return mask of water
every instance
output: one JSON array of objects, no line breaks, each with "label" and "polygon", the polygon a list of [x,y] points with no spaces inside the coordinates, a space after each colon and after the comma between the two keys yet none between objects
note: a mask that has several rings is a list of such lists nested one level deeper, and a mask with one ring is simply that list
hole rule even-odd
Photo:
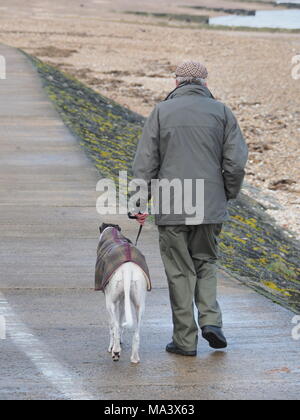
[{"label": "water", "polygon": [[300,4],[300,0],[279,0],[275,3],[279,4],[283,4],[287,3],[294,4]]},{"label": "water", "polygon": [[300,29],[300,9],[289,9],[287,10],[280,10],[258,11],[256,12],[256,16],[246,16],[232,15],[210,18],[209,23],[212,25],[239,26],[253,27],[262,28],[262,27],[271,28]]}]

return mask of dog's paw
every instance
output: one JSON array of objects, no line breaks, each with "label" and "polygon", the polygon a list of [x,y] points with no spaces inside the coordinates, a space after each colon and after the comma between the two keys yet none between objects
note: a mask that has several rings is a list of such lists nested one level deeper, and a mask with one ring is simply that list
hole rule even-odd
[{"label": "dog's paw", "polygon": [[112,352],[112,359],[115,363],[116,362],[120,360],[120,352]]},{"label": "dog's paw", "polygon": [[131,358],[131,362],[132,364],[136,364],[140,363],[140,358],[137,356],[132,356]]}]

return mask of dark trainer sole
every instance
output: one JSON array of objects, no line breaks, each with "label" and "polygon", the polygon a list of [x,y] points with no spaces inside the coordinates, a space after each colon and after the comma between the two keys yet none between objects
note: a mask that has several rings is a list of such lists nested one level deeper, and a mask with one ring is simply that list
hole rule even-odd
[{"label": "dark trainer sole", "polygon": [[202,337],[208,341],[211,348],[218,349],[222,349],[227,348],[227,343],[221,339],[214,333],[210,331],[211,332],[204,333]]},{"label": "dark trainer sole", "polygon": [[170,349],[166,348],[166,351],[170,353],[176,354],[184,356],[193,357],[197,356],[197,352],[195,351],[184,351],[177,348],[175,349]]}]

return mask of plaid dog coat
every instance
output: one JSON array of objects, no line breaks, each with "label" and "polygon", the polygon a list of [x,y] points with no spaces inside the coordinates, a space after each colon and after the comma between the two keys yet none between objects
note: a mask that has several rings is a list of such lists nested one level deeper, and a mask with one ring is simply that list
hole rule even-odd
[{"label": "plaid dog coat", "polygon": [[125,237],[115,228],[105,229],[102,235],[97,250],[97,258],[95,270],[95,290],[98,291],[105,291],[104,290],[115,271],[125,262],[132,262],[138,265],[145,273],[147,281],[147,288],[149,292],[151,289],[151,284],[149,270],[144,255]]}]

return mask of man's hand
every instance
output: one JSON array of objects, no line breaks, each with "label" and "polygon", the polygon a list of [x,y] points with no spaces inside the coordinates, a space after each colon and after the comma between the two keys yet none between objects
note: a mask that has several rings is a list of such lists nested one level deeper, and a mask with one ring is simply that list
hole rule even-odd
[{"label": "man's hand", "polygon": [[149,215],[146,213],[137,213],[139,214],[134,214],[134,216],[135,216],[138,223],[142,225],[144,225],[144,224],[146,220]]}]

